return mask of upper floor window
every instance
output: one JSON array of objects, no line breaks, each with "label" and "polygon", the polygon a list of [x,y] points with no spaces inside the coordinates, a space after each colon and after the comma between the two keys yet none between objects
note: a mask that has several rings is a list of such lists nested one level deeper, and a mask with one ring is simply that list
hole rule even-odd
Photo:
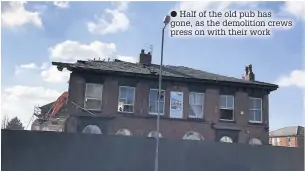
[{"label": "upper floor window", "polygon": [[[159,94],[159,90],[155,89],[151,89],[149,95],[149,114],[158,114],[158,102]],[[164,108],[165,104],[164,106],[165,100],[165,91],[163,90],[161,90],[161,93],[159,105],[159,109],[160,115],[163,115],[164,113]]]},{"label": "upper floor window", "polygon": [[204,108],[204,95],[205,94],[201,93],[190,92],[189,95],[189,118],[203,118]]},{"label": "upper floor window", "polygon": [[121,112],[133,113],[134,111],[135,93],[135,88],[133,87],[120,86],[119,89],[119,98],[118,107],[118,111]]},{"label": "upper floor window", "polygon": [[86,84],[85,99],[84,108],[88,110],[101,110],[102,102],[103,85],[99,84],[89,83]]},{"label": "upper floor window", "polygon": [[250,97],[249,100],[249,122],[258,123],[262,123],[262,99],[260,98],[254,98]]},{"label": "upper floor window", "polygon": [[233,121],[234,119],[234,96],[232,95],[220,95],[220,120]]}]

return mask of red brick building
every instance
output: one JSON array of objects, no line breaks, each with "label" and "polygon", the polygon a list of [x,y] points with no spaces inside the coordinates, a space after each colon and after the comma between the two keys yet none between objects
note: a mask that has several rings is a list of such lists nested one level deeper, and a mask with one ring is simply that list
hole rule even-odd
[{"label": "red brick building", "polygon": [[[247,66],[245,76],[241,79],[224,76],[186,67],[163,65],[162,95],[160,102],[161,119],[160,124],[160,137],[175,139],[200,139],[241,143],[269,144],[269,93],[277,89],[277,85],[256,81],[251,65]],[[99,129],[102,134],[120,134],[138,136],[155,136],[158,94],[158,81],[159,65],[151,64],[152,56],[142,50],[139,57],[139,63],[131,63],[118,60],[110,61],[79,61],[72,63],[53,62],[52,64],[57,66],[60,71],[65,68],[70,71],[68,109],[70,116],[67,120],[65,130],[67,132],[82,132],[89,124],[92,129]]]},{"label": "red brick building", "polygon": [[293,126],[289,127],[286,127],[276,130],[270,132],[269,135],[269,143],[273,145],[274,146],[296,147],[304,147],[304,127],[300,126]]}]

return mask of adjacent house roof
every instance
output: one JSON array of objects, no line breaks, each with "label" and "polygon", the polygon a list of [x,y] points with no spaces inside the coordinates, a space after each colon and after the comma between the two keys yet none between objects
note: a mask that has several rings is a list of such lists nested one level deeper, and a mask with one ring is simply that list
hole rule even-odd
[{"label": "adjacent house roof", "polygon": [[[50,110],[55,102],[56,101],[49,103],[38,108],[42,109],[41,110],[41,115],[46,115]],[[59,112],[55,115],[59,117],[66,116],[68,115],[67,109],[67,105],[66,104],[58,111]]]},{"label": "adjacent house roof", "polygon": [[[91,60],[87,61],[78,61],[75,63],[70,63],[52,62],[52,64],[57,66],[59,70],[66,68],[71,71],[79,70],[94,71],[106,73],[134,74],[145,76],[157,76],[159,72],[159,65],[154,64],[148,65],[142,65],[144,64],[126,62],[118,60],[110,61],[100,61]],[[165,79],[168,78],[177,78],[201,81],[225,82],[230,83],[235,83],[256,86],[262,86],[271,90],[275,90],[279,87],[274,84],[267,83],[256,81],[249,81],[241,79],[220,75],[199,70],[182,66],[178,66],[164,65],[163,68],[162,75]]]},{"label": "adjacent house roof", "polygon": [[287,136],[291,136],[304,135],[304,127],[300,126],[289,126],[291,127],[286,127],[275,130],[270,132],[269,135],[271,137],[276,137]]}]

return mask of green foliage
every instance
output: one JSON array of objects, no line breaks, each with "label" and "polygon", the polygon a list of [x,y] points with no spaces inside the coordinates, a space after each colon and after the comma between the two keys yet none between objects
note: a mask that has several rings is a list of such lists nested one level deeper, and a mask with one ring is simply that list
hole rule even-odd
[{"label": "green foliage", "polygon": [[9,121],[7,123],[4,129],[17,130],[24,130],[24,127],[20,120],[16,117],[13,118]]}]

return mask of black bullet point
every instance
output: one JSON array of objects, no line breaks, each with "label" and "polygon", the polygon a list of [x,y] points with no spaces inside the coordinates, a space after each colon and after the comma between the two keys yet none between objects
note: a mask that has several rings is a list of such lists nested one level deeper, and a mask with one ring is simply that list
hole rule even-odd
[{"label": "black bullet point", "polygon": [[176,11],[172,11],[171,13],[171,17],[176,17],[177,16],[177,12]]}]

